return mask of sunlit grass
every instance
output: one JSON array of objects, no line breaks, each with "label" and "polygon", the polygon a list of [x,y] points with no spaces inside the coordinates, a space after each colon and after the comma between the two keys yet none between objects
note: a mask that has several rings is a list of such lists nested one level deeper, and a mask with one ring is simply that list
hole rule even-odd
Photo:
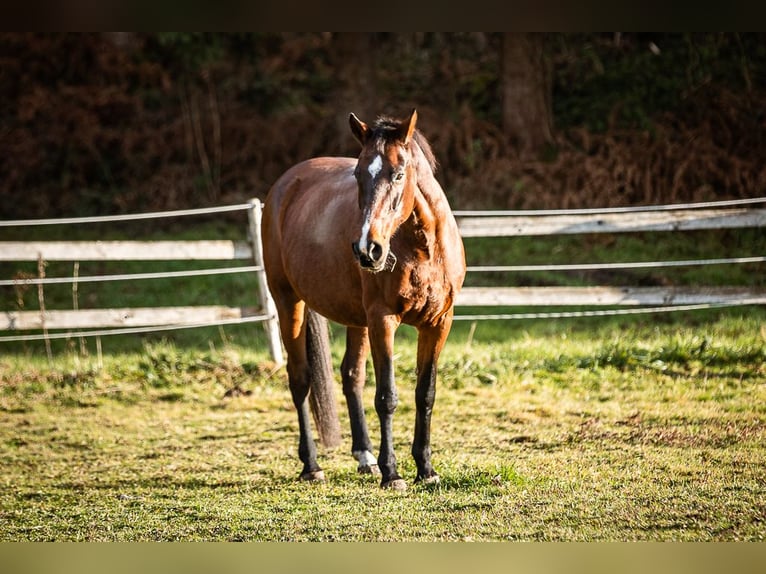
[{"label": "sunlit grass", "polygon": [[[443,480],[437,487],[412,486],[404,495],[381,491],[373,478],[357,475],[350,451],[346,410],[340,409],[346,439],[341,449],[320,454],[329,481],[319,486],[298,482],[297,423],[282,369],[274,370],[265,353],[234,344],[189,350],[170,341],[146,342],[141,352],[105,355],[100,368],[94,356],[80,357],[76,350],[56,355],[50,365],[44,355],[0,356],[0,455],[4,463],[0,472],[0,539],[9,540],[761,540],[763,536],[766,453],[766,376],[762,317],[721,314],[703,326],[668,325],[594,328],[592,333],[571,326],[554,332],[511,332],[504,342],[492,330],[457,328],[444,352],[433,422],[433,461]],[[408,452],[414,417],[414,339],[405,329],[397,342],[397,376],[401,402],[395,418],[395,443],[402,473],[411,481],[415,469]],[[365,396],[372,437],[378,430],[369,383]],[[332,341],[336,365],[343,345],[338,332]]]},{"label": "sunlit grass", "polygon": [[[441,358],[432,432],[433,462],[443,480],[436,486],[413,485],[405,494],[380,491],[374,478],[358,475],[351,455],[347,412],[337,383],[344,446],[329,453],[320,447],[320,460],[329,480],[321,485],[298,482],[297,421],[284,370],[271,363],[261,325],[198,329],[151,335],[55,340],[49,360],[42,342],[4,344],[0,352],[0,540],[376,540],[763,540],[766,518],[766,310],[753,307],[625,317],[547,320],[456,322]],[[639,237],[469,241],[469,264],[671,259],[762,254],[764,234],[752,231],[719,234],[673,235],[664,244]],[[179,285],[166,281],[79,287],[80,307],[206,304],[252,305],[257,296],[252,277],[234,276]],[[496,275],[470,278],[476,284],[635,284],[735,284],[764,287],[762,267],[712,268],[661,273]],[[400,402],[394,421],[395,445],[401,472],[411,482],[416,470],[409,453],[413,431],[416,331],[403,326],[396,337],[395,356]],[[36,309],[36,290],[3,290],[4,309]],[[48,308],[72,308],[72,288],[45,289]],[[374,443],[379,427],[373,406],[372,370],[370,365],[364,402]],[[155,270],[139,264],[82,266],[79,273]],[[211,226],[188,237],[241,237],[228,226]],[[344,349],[343,328],[332,328],[332,354],[337,368]],[[49,275],[71,275],[71,264],[50,264]],[[16,264],[2,264],[4,277],[18,271]]]}]

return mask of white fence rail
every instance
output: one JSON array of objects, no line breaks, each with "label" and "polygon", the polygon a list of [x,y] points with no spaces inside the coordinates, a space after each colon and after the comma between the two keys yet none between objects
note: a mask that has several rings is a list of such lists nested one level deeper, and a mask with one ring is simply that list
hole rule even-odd
[{"label": "white fence rail", "polygon": [[[130,260],[153,261],[186,260],[249,261],[252,265],[212,269],[75,277],[0,279],[0,286],[117,281],[241,273],[254,273],[261,307],[191,306],[140,308],[25,311],[0,311],[0,329],[12,333],[23,330],[43,330],[42,334],[0,336],[0,342],[138,333],[264,321],[274,362],[282,363],[282,351],[275,308],[266,284],[260,238],[261,203],[257,199],[245,204],[213,208],[115,216],[37,220],[0,221],[0,227],[16,227],[125,221],[185,216],[247,210],[249,241],[58,241],[0,242],[0,261],[111,261]],[[766,209],[749,206],[766,203],[766,197],[741,200],[677,205],[596,209],[493,212],[455,212],[463,237],[500,237],[596,233],[678,231],[766,226]],[[623,306],[628,308],[561,312],[455,315],[457,320],[514,319],[604,316],[760,304],[766,304],[766,289],[729,287],[465,287],[456,300],[457,307]],[[760,263],[766,262],[766,255],[694,260],[571,264],[469,266],[468,272],[560,271]]]},{"label": "white fence rail", "polygon": [[[33,278],[0,280],[0,286],[118,281],[240,273],[254,273],[261,307],[187,306],[141,308],[17,311],[0,312],[0,329],[11,332],[22,330],[44,330],[42,334],[2,336],[0,341],[36,340],[149,332],[261,321],[265,323],[270,352],[275,362],[281,363],[283,359],[275,307],[268,291],[263,265],[260,238],[261,202],[255,199],[246,204],[212,208],[114,216],[0,222],[0,227],[83,224],[187,216],[247,210],[249,241],[214,240],[164,241],[0,241],[0,261],[121,261],[125,260],[148,261],[222,261],[235,260],[250,261],[253,265],[227,268],[79,277]],[[110,329],[72,332],[73,329],[87,329],[104,326]],[[68,332],[51,333],[47,330],[68,330]]]},{"label": "white fence rail", "polygon": [[[692,204],[597,209],[491,212],[455,212],[462,237],[502,237],[605,233],[680,231],[766,227],[766,209],[746,206],[766,203],[766,197]],[[494,287],[464,287],[456,302],[457,307],[570,306],[652,306],[629,309],[540,313],[456,315],[457,320],[551,318],[646,313],[740,305],[766,304],[766,290],[757,288],[714,287]],[[536,265],[480,265],[467,267],[469,272],[567,271],[734,264],[766,262],[766,255],[698,260]]]},{"label": "white fence rail", "polygon": [[252,247],[249,243],[223,240],[203,241],[98,241],[0,242],[0,261],[37,261],[39,257],[46,261],[113,261],[136,260],[146,261],[189,260],[237,260],[250,259],[254,256]]},{"label": "white fence rail", "polygon": [[495,237],[598,233],[663,231],[684,231],[710,229],[757,227],[766,226],[766,209],[734,208],[736,209],[694,210],[687,210],[672,212],[642,212],[587,215],[554,215],[524,216],[520,215],[497,217],[462,217],[459,223],[462,237]]}]

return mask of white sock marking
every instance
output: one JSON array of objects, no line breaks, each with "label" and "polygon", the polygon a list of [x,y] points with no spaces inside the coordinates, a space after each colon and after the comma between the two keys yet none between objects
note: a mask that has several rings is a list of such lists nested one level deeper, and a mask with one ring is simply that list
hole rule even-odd
[{"label": "white sock marking", "polygon": [[352,453],[359,463],[360,466],[368,466],[377,465],[377,460],[374,456],[370,451],[364,450],[366,451],[355,451]]},{"label": "white sock marking", "polygon": [[[370,220],[371,216],[371,212],[369,210],[364,213],[364,220],[361,232],[361,236],[359,242],[359,246],[360,252],[366,255],[368,246],[368,236],[371,224]],[[382,163],[382,158],[378,153],[368,167],[368,171],[373,180],[375,179],[382,169],[383,161]]]}]

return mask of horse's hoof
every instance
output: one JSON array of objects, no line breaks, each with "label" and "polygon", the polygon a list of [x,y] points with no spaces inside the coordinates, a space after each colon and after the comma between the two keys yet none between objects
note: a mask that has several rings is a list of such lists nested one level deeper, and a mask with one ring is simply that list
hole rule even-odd
[{"label": "horse's hoof", "polygon": [[427,477],[418,477],[415,482],[419,484],[426,485],[438,485],[440,482],[440,478],[438,474],[434,474]]},{"label": "horse's hoof", "polygon": [[359,465],[357,470],[359,474],[381,475],[381,473],[378,464],[370,464],[368,465]]},{"label": "horse's hoof", "polygon": [[398,478],[385,482],[381,482],[381,488],[386,489],[403,492],[407,490],[408,486],[405,480],[400,478]]},{"label": "horse's hoof", "polygon": [[325,475],[323,470],[317,470],[313,471],[305,472],[300,475],[300,480],[310,482],[321,482],[325,481]]}]

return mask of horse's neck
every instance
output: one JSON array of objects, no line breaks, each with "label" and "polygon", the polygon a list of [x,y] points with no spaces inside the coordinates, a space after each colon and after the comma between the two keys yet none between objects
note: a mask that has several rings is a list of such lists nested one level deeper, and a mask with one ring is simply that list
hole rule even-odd
[{"label": "horse's neck", "polygon": [[417,187],[413,212],[413,223],[418,227],[418,231],[428,243],[428,250],[431,255],[434,245],[438,243],[440,234],[444,231],[444,225],[456,225],[446,197],[440,185],[436,179],[424,155],[418,146]]}]

